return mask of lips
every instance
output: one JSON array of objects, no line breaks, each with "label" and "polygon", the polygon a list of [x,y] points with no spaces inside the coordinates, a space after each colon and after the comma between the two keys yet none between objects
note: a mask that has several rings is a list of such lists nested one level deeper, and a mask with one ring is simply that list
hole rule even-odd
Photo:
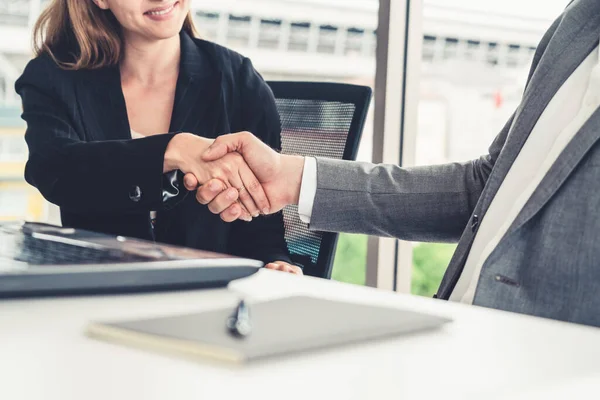
[{"label": "lips", "polygon": [[144,15],[155,16],[162,16],[167,14],[171,12],[179,2],[180,1],[176,1],[166,6],[158,7],[154,8],[145,12]]}]

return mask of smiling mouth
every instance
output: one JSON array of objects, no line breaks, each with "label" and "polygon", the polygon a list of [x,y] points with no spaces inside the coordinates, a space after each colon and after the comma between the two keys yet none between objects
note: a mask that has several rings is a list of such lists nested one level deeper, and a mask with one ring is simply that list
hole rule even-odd
[{"label": "smiling mouth", "polygon": [[157,16],[165,15],[171,12],[179,2],[180,1],[175,2],[169,6],[165,7],[157,8],[150,10],[144,13],[144,15]]}]

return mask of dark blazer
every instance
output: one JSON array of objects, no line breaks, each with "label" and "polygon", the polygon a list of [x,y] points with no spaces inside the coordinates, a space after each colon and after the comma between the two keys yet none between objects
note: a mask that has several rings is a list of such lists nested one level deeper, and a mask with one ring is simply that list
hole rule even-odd
[{"label": "dark blazer", "polygon": [[[163,158],[169,140],[179,132],[191,132],[211,139],[223,134],[245,130],[252,132],[272,147],[279,150],[281,146],[279,117],[272,93],[249,59],[223,47],[181,33],[181,63],[169,133],[132,140],[118,67],[74,71],[61,69],[49,56],[43,55],[30,61],[15,86],[23,105],[22,118],[27,122],[26,139],[29,149],[29,157],[25,171],[25,179],[39,190],[48,201],[60,206],[62,223],[67,226],[255,258],[267,262],[278,260],[290,262],[285,240],[282,213],[258,218],[249,223],[239,221],[228,225],[195,200],[182,185],[182,174],[163,174]],[[149,216],[151,210],[157,211],[157,220],[153,229]]]}]

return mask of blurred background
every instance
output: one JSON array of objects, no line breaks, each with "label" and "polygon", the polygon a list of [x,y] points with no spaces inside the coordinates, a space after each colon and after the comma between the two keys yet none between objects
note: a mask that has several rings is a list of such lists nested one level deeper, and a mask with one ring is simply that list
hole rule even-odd
[{"label": "blurred background", "polygon": [[[465,0],[424,0],[421,13],[410,18],[419,18],[423,28],[418,128],[415,154],[418,165],[470,160],[486,153],[488,146],[518,104],[536,45],[546,29],[567,4],[568,0],[507,0],[497,1]],[[343,82],[374,86],[377,42],[378,0],[192,0],[193,13],[202,37],[231,48],[251,58],[258,71],[268,80],[280,79]],[[23,181],[23,172],[28,152],[23,137],[25,126],[20,117],[21,109],[18,97],[14,91],[14,83],[31,57],[31,30],[40,11],[48,4],[49,0],[0,0],[0,220],[19,219],[60,223],[56,207],[46,202],[36,190]],[[429,296],[435,292],[454,249],[454,245],[414,243],[412,285],[412,293]],[[365,284],[367,241],[366,236],[342,234],[339,240],[332,279],[357,284]],[[370,161],[372,152],[373,104],[360,147],[358,160]]]}]

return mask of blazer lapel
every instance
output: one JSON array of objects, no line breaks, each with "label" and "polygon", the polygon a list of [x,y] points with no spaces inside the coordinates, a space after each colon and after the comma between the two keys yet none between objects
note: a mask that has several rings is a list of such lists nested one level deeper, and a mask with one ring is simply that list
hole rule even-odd
[{"label": "blazer lapel", "polygon": [[595,112],[571,141],[563,151],[536,189],[507,232],[505,237],[515,232],[525,224],[541,210],[554,195],[567,179],[590,150],[600,139],[600,107]]},{"label": "blazer lapel", "polygon": [[564,17],[530,81],[524,94],[524,98],[517,112],[505,145],[496,163],[495,167],[482,196],[481,215],[485,215],[495,195],[539,118],[555,94],[569,77],[598,44],[599,40],[598,26],[600,22],[600,7],[595,0],[581,0],[572,4]]},{"label": "blazer lapel", "polygon": [[217,115],[212,115],[208,118],[209,113],[216,114],[221,108],[221,75],[220,70],[217,66],[212,54],[202,53],[190,36],[182,31],[181,36],[181,54],[180,71],[176,87],[175,102],[170,127],[170,132],[181,131],[194,133],[210,137],[214,136],[214,127],[210,125],[216,123]]},{"label": "blazer lapel", "polygon": [[[181,39],[181,56],[179,77],[177,81],[174,105],[170,125],[170,132],[183,131],[210,137],[214,136],[214,125],[218,119],[216,113],[222,109],[221,74],[214,55],[201,51],[190,36],[183,32],[179,35]],[[88,140],[122,140],[131,139],[131,134],[126,105],[122,89],[120,71],[118,65],[95,70],[83,71],[82,78],[79,84],[79,96],[88,105],[81,108],[88,127],[95,127],[87,132]]]},{"label": "blazer lapel", "polygon": [[84,72],[78,86],[78,96],[86,106],[80,108],[88,128],[86,133],[89,140],[116,140],[131,139],[130,129],[125,100],[123,94],[121,85],[120,72],[117,66],[95,70],[88,70]]}]

